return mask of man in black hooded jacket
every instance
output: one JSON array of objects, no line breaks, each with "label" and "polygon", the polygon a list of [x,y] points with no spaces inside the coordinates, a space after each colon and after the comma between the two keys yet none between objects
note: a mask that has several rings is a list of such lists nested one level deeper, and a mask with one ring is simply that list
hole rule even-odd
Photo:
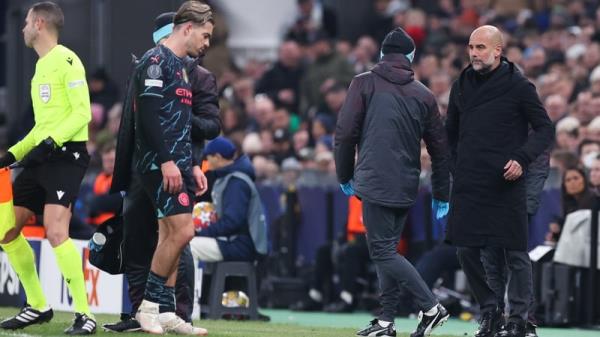
[{"label": "man in black hooded jacket", "polygon": [[[446,127],[452,154],[451,164],[453,179],[452,199],[446,239],[458,248],[459,259],[473,293],[481,308],[482,317],[476,337],[493,337],[497,331],[503,313],[497,309],[497,300],[486,279],[486,274],[481,255],[486,255],[486,249],[504,249],[506,261],[511,274],[508,290],[510,313],[505,336],[514,337],[524,337],[528,308],[532,290],[531,265],[527,252],[528,232],[525,173],[530,165],[551,143],[554,133],[552,124],[538,96],[534,85],[524,77],[514,65],[502,56],[502,35],[495,26],[481,26],[471,34],[469,45],[470,66],[463,71],[451,90]],[[534,131],[528,136],[529,124]]]},{"label": "man in black hooded jacket", "polygon": [[[448,209],[449,179],[447,141],[437,104],[432,93],[421,83],[415,80],[411,65],[415,50],[414,42],[400,27],[387,34],[382,45],[382,60],[370,71],[356,76],[351,83],[347,96],[338,118],[335,142],[335,156],[338,179],[345,194],[350,195],[355,193],[363,201],[363,219],[367,232],[367,242],[370,255],[376,266],[380,283],[382,314],[356,335],[363,336],[396,336],[393,322],[399,299],[400,285],[414,297],[417,307],[422,311],[419,324],[410,337],[428,336],[434,328],[445,322],[449,316],[447,310],[440,304],[412,265],[396,250],[409,208],[414,203],[418,188],[420,171],[420,141],[424,140],[432,160],[433,207],[438,218],[445,216]],[[355,155],[358,151],[358,160],[355,168]]]}]

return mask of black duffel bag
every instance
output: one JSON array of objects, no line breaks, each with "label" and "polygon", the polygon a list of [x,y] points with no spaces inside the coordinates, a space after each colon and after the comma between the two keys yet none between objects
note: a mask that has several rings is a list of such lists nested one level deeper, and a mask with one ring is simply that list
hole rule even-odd
[{"label": "black duffel bag", "polygon": [[95,236],[104,236],[105,240],[104,244],[99,245],[93,241],[94,237],[90,240],[89,247],[90,247],[89,262],[98,268],[110,274],[121,274],[124,272],[123,253],[123,221],[122,216],[115,216],[102,223],[96,231]]}]

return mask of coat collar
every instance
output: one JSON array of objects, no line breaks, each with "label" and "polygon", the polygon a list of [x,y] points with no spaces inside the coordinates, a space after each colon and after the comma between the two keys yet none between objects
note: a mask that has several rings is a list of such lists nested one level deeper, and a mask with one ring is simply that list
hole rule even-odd
[{"label": "coat collar", "polygon": [[499,69],[495,70],[491,76],[487,79],[477,88],[476,92],[469,93],[469,97],[465,97],[465,81],[471,81],[475,76],[479,76],[471,65],[463,70],[459,78],[459,92],[460,102],[463,110],[469,110],[505,94],[514,86],[515,81],[518,77],[519,71],[516,66],[502,55]]}]

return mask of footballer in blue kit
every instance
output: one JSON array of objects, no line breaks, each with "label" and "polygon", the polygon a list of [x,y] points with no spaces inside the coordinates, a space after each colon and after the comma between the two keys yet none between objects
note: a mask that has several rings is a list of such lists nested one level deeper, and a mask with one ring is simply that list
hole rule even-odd
[{"label": "footballer in blue kit", "polygon": [[133,151],[133,168],[145,192],[155,207],[158,221],[159,239],[152,260],[142,301],[135,316],[143,331],[155,334],[171,333],[191,335],[206,335],[207,331],[186,322],[175,313],[175,289],[177,265],[182,251],[195,234],[192,218],[192,198],[199,189],[203,177],[199,166],[193,166],[191,133],[192,123],[192,91],[183,59],[187,56],[194,58],[202,55],[209,45],[214,23],[210,6],[197,1],[185,1],[174,16],[172,33],[158,46],[145,53],[137,67],[131,82],[135,87],[134,128],[135,147]]},{"label": "footballer in blue kit", "polygon": [[[175,55],[170,49],[161,44],[147,52],[141,59],[136,71],[137,94],[136,129],[135,170],[140,176],[148,193],[153,197],[159,218],[170,215],[191,212],[195,184],[192,174],[192,144],[191,140],[192,94],[191,87],[183,60]],[[181,192],[175,195],[164,190],[163,179],[160,170],[161,164],[173,160],[181,173],[183,181]],[[152,107],[147,108],[146,101],[152,101]]]}]

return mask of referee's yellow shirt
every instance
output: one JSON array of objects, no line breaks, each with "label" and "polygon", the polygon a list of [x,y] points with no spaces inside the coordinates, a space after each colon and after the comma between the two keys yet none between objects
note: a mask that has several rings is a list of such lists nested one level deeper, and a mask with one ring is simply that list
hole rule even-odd
[{"label": "referee's yellow shirt", "polygon": [[61,45],[57,45],[47,54],[37,61],[35,73],[31,83],[31,94],[33,105],[35,124],[28,134],[19,142],[8,150],[20,161],[28,152],[45,139],[50,137],[60,146],[69,141],[88,141],[88,124],[91,119],[91,112],[88,86],[86,81],[85,70],[81,61],[73,51]]}]

